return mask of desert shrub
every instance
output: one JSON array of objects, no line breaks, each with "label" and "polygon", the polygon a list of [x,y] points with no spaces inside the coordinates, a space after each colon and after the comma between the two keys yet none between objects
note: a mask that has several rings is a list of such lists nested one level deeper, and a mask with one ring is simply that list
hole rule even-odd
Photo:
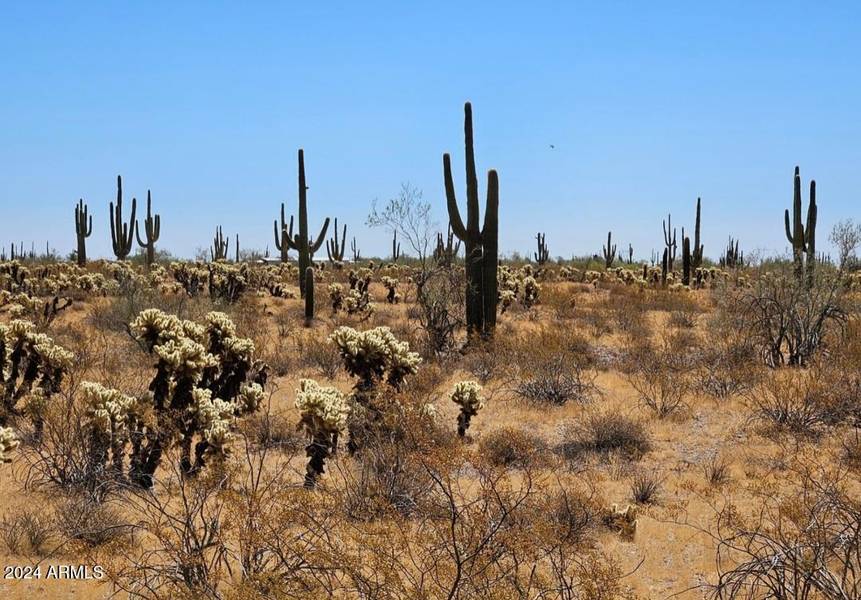
[{"label": "desert shrub", "polygon": [[663,338],[658,345],[647,344],[639,347],[629,360],[633,366],[625,375],[627,380],[637,393],[640,402],[656,413],[660,419],[673,414],[686,407],[684,398],[692,388],[691,373],[692,361],[698,359],[699,349],[686,342],[689,337],[676,335]]},{"label": "desert shrub", "polygon": [[657,471],[642,471],[635,474],[630,486],[631,496],[632,500],[638,504],[654,504],[658,502],[662,487],[662,480]]},{"label": "desert shrub", "polygon": [[590,401],[599,391],[595,383],[595,375],[593,371],[584,369],[574,360],[568,360],[563,356],[555,356],[539,367],[531,369],[533,373],[528,378],[519,382],[515,388],[518,395],[533,402],[557,405],[562,405],[572,400],[576,402],[583,403]]},{"label": "desert shrub", "polygon": [[780,429],[797,434],[808,435],[817,435],[823,426],[838,423],[846,417],[845,407],[835,395],[830,378],[826,376],[826,372],[819,368],[800,371],[779,371],[766,378],[755,388],[746,395],[749,404],[757,416]]},{"label": "desert shrub", "polygon": [[249,417],[241,424],[242,432],[252,443],[261,448],[268,449],[277,449],[289,452],[295,452],[304,448],[307,443],[306,439],[296,427],[295,423],[290,421],[282,415],[276,414],[258,413]]},{"label": "desert shrub", "polygon": [[651,446],[650,436],[642,423],[622,414],[611,412],[591,412],[581,419],[563,426],[561,433],[564,441],[559,449],[567,459],[577,459],[587,452],[594,452],[605,455],[617,452],[630,459],[637,459],[650,450]]},{"label": "desert shrub", "polygon": [[505,427],[493,431],[483,436],[479,446],[482,457],[495,466],[512,467],[534,466],[543,462],[548,448],[546,442],[539,436],[517,427]]},{"label": "desert shrub", "polygon": [[306,335],[304,331],[297,331],[294,337],[297,356],[302,367],[313,369],[323,377],[330,380],[335,378],[343,363],[338,348],[326,338],[318,335]]},{"label": "desert shrub", "polygon": [[437,268],[424,271],[416,276],[416,305],[419,310],[418,315],[420,325],[425,335],[425,347],[428,355],[447,353],[456,347],[456,333],[464,324],[463,308],[464,304],[465,275],[462,269]]},{"label": "desert shrub", "polygon": [[740,331],[748,333],[766,365],[775,367],[786,364],[792,366],[805,366],[823,350],[833,346],[841,336],[846,320],[843,291],[838,278],[818,273],[811,286],[799,282],[790,274],[778,271],[766,273],[757,278],[753,287],[728,292],[718,301],[722,311],[736,312],[741,318]]},{"label": "desert shrub", "polygon": [[427,509],[433,485],[424,466],[417,456],[398,442],[378,438],[364,445],[360,456],[352,467],[339,466],[344,482],[341,501],[347,516],[352,520],[365,521],[396,515],[409,518]]},{"label": "desert shrub", "polygon": [[59,506],[56,515],[56,525],[61,535],[66,539],[81,544],[87,548],[93,548],[111,543],[128,541],[132,531],[132,526],[124,520],[118,508],[106,503],[100,502],[85,494],[68,496]]},{"label": "desert shrub", "polygon": [[747,392],[755,385],[759,378],[758,360],[756,349],[749,339],[731,332],[715,335],[703,349],[701,362],[696,371],[696,387],[702,392],[718,399],[725,399],[731,396]]},{"label": "desert shrub", "polygon": [[716,455],[703,465],[703,473],[708,484],[712,487],[721,487],[730,481],[730,466],[728,462],[717,455]]},{"label": "desert shrub", "polygon": [[757,493],[753,512],[728,502],[718,510],[716,524],[712,534],[717,544],[716,570],[717,579],[710,587],[711,597],[716,599],[755,598],[782,598],[791,599],[822,598],[828,600],[856,598],[861,582],[861,509],[854,493],[849,491],[842,475],[823,469],[804,466],[794,469],[792,480],[798,482],[791,492],[776,494],[767,490]]},{"label": "desert shrub", "polygon": [[27,553],[38,556],[45,555],[49,541],[53,538],[55,531],[54,523],[51,514],[42,507],[22,507],[6,513],[0,520],[0,535],[9,552],[13,554]]}]

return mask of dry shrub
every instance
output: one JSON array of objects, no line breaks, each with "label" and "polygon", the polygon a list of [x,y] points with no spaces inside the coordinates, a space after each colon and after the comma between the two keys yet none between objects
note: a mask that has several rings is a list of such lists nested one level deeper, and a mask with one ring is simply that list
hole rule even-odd
[{"label": "dry shrub", "polygon": [[280,414],[268,414],[264,412],[251,415],[240,421],[240,428],[250,442],[261,448],[284,450],[290,452],[295,452],[304,448],[307,444],[307,439],[297,428],[295,423],[291,422],[284,416]]},{"label": "dry shrub", "polygon": [[336,346],[328,341],[327,336],[313,332],[309,335],[303,331],[297,331],[294,336],[295,351],[302,368],[313,369],[327,379],[334,379],[342,367],[343,362]]},{"label": "dry shrub", "polygon": [[93,548],[107,544],[129,542],[131,537],[132,527],[122,516],[118,508],[106,503],[96,501],[85,495],[74,495],[66,498],[58,508],[56,521],[58,530],[66,539],[88,548]]},{"label": "dry shrub", "polygon": [[832,385],[834,373],[829,374],[823,366],[801,370],[783,370],[774,372],[746,395],[749,404],[759,418],[782,430],[805,436],[817,436],[821,431],[822,427],[840,422],[846,417],[846,407]]},{"label": "dry shrub", "polygon": [[710,597],[720,599],[778,598],[791,599],[821,598],[827,600],[857,598],[861,585],[861,507],[856,494],[849,490],[844,473],[815,465],[804,464],[792,468],[792,489],[774,493],[769,488],[757,493],[751,507],[734,505],[728,502],[717,510],[716,527],[710,533],[717,544],[716,564],[717,578],[711,589]]},{"label": "dry shrub", "polygon": [[642,471],[635,474],[630,487],[632,500],[638,504],[654,504],[658,502],[660,494],[662,490],[662,480],[657,471]]},{"label": "dry shrub", "polygon": [[698,390],[717,399],[725,399],[735,395],[747,392],[757,383],[760,373],[755,347],[747,338],[729,332],[712,336],[710,343],[703,348],[702,360],[696,372]]},{"label": "dry shrub", "polygon": [[698,340],[690,333],[663,337],[658,345],[644,344],[632,351],[628,358],[630,365],[627,370],[626,379],[638,394],[639,401],[653,411],[661,419],[676,413],[686,407],[685,397],[692,388],[691,373],[692,367],[699,358]]},{"label": "dry shrub", "polygon": [[0,536],[8,550],[12,554],[28,554],[38,556],[45,556],[49,541],[54,537],[55,528],[53,519],[43,506],[37,507],[21,507],[5,514],[0,521]]},{"label": "dry shrub", "polygon": [[706,480],[711,487],[721,487],[730,481],[730,464],[725,460],[715,454],[703,467],[703,472]]},{"label": "dry shrub", "polygon": [[651,446],[650,436],[642,423],[622,414],[610,412],[595,412],[587,414],[584,418],[563,426],[561,433],[564,440],[560,448],[563,456],[572,460],[581,458],[585,453],[594,452],[605,456],[612,455],[621,455],[628,459],[636,460],[650,450]]},{"label": "dry shrub", "polygon": [[511,467],[517,467],[536,466],[546,462],[547,444],[541,437],[524,429],[516,427],[506,427],[492,431],[485,435],[480,442],[480,452],[484,459],[494,466]]}]

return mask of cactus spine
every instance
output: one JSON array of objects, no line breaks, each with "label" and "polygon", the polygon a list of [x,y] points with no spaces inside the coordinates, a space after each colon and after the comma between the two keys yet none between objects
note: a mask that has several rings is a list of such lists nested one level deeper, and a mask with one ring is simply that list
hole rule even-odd
[{"label": "cactus spine", "polygon": [[668,221],[662,221],[665,245],[667,250],[667,265],[668,271],[672,272],[673,270],[677,247],[676,238],[676,230],[672,228],[671,215],[668,214]]},{"label": "cactus spine", "polygon": [[612,245],[612,232],[608,230],[607,242],[606,246],[602,246],[602,250],[605,263],[605,268],[611,268],[616,256],[616,245]]},{"label": "cactus spine", "polygon": [[280,257],[282,262],[287,262],[290,248],[290,240],[293,236],[293,217],[290,216],[289,229],[285,222],[285,205],[281,202],[280,221],[280,230],[278,219],[273,222],[275,242],[276,247],[280,252]]},{"label": "cactus spine", "polygon": [[466,319],[469,332],[490,335],[495,329],[498,286],[497,278],[498,256],[498,219],[499,187],[497,171],[493,170],[488,171],[488,188],[483,228],[479,229],[479,208],[478,187],[475,164],[473,138],[472,111],[471,104],[467,102],[464,107],[465,117],[464,123],[467,200],[467,222],[464,226],[457,203],[451,168],[451,159],[447,152],[443,157],[445,187],[449,219],[454,234],[465,243],[465,267],[467,280],[466,297]]},{"label": "cactus spine", "polygon": [[309,237],[308,228],[307,205],[307,187],[306,183],[303,150],[299,148],[298,153],[299,220],[299,233],[291,239],[288,235],[286,238],[289,248],[298,251],[299,281],[300,293],[301,297],[305,298],[305,289],[306,271],[312,264],[313,256],[323,244],[330,221],[327,216],[318,236],[313,240]]},{"label": "cactus spine", "polygon": [[109,206],[110,212],[110,222],[113,252],[118,260],[125,260],[131,250],[134,239],[133,231],[136,227],[136,221],[135,217],[136,209],[136,200],[133,196],[132,202],[131,215],[128,223],[123,223],[122,212],[122,183],[121,176],[117,176],[117,193],[116,208],[112,201]]},{"label": "cactus spine", "polygon": [[226,260],[229,244],[229,238],[224,237],[221,226],[217,226],[215,235],[213,241],[213,246],[210,247],[210,255],[213,262],[221,260]]},{"label": "cactus spine", "polygon": [[314,310],[315,306],[314,299],[314,268],[311,266],[307,267],[304,275],[305,283],[305,311],[305,318],[306,324],[310,324],[314,317]]},{"label": "cactus spine", "polygon": [[[77,241],[77,264],[82,267],[87,263],[86,250],[86,238],[90,236],[92,232],[92,216],[88,214],[88,206],[84,204],[83,199],[79,199],[79,202],[75,209],[75,229]],[[14,253],[14,244],[13,246],[13,255]]]},{"label": "cactus spine", "polygon": [[347,225],[344,223],[343,230],[339,245],[338,228],[338,222],[336,217],[334,223],[334,238],[326,241],[326,245],[328,260],[331,262],[339,262],[343,261],[345,253],[346,235]]},{"label": "cactus spine", "polygon": [[802,221],[802,199],[800,169],[796,165],[794,177],[793,214],[791,229],[789,209],[785,210],[785,226],[787,239],[792,244],[795,275],[799,283],[803,282],[806,273],[808,288],[813,285],[814,272],[816,259],[815,248],[815,231],[817,218],[816,189],[815,181],[811,179],[809,202],[806,223],[806,228]]},{"label": "cactus spine", "polygon": [[146,250],[146,256],[145,263],[148,268],[155,261],[155,242],[158,241],[160,234],[160,215],[156,214],[153,218],[151,211],[151,193],[149,189],[147,192],[147,210],[146,217],[144,221],[147,243],[143,242],[139,234],[139,225],[135,221],[135,233],[139,246]]},{"label": "cactus spine", "polygon": [[536,263],[540,266],[544,266],[549,258],[549,250],[546,245],[546,234],[541,234],[540,232],[536,234],[537,246],[537,250],[534,254]]}]

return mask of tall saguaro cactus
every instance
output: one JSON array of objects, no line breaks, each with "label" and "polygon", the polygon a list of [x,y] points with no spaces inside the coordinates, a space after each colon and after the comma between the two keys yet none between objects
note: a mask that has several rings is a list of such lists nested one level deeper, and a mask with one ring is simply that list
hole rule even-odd
[{"label": "tall saguaro cactus", "polygon": [[301,297],[305,298],[305,274],[308,267],[312,266],[313,255],[317,252],[324,242],[330,220],[327,216],[317,237],[313,239],[309,237],[308,228],[307,203],[307,188],[306,184],[303,149],[298,149],[298,165],[299,211],[299,232],[292,239],[289,235],[285,238],[289,248],[297,251],[299,255],[298,259],[299,273],[298,277]]},{"label": "tall saguaro cactus", "polygon": [[701,208],[701,198],[698,197],[697,201],[695,223],[693,247],[691,251],[691,268],[695,270],[701,267],[704,247],[700,242]]},{"label": "tall saguaro cactus", "polygon": [[147,213],[144,221],[147,243],[142,242],[139,232],[139,225],[135,222],[135,233],[139,246],[146,250],[146,266],[148,267],[155,261],[155,242],[158,241],[160,234],[160,215],[156,214],[153,218],[151,211],[151,193],[149,189],[147,192]]},{"label": "tall saguaro cactus", "polygon": [[289,228],[286,224],[285,219],[285,206],[282,201],[280,213],[280,229],[278,219],[273,222],[275,242],[276,247],[280,252],[280,258],[282,262],[287,262],[290,248],[290,240],[293,236],[293,216],[290,217]]},{"label": "tall saguaro cactus", "polygon": [[536,236],[537,246],[537,250],[534,254],[536,263],[540,266],[544,266],[549,258],[549,250],[546,244],[546,235],[539,232]]},{"label": "tall saguaro cactus", "polygon": [[682,261],[683,265],[682,272],[682,284],[686,286],[690,286],[690,278],[693,261],[693,256],[691,250],[691,242],[689,237],[683,235],[683,242]]},{"label": "tall saguaro cactus", "polygon": [[88,214],[88,206],[84,204],[83,199],[79,199],[79,202],[75,209],[75,228],[77,243],[77,264],[83,267],[86,263],[87,259],[86,254],[86,238],[90,236],[92,232],[92,216]]},{"label": "tall saguaro cactus", "polygon": [[672,272],[673,270],[677,247],[676,236],[676,230],[672,228],[671,214],[668,214],[668,221],[662,221],[664,240],[667,251],[667,257],[668,271]]},{"label": "tall saguaro cactus", "polygon": [[343,230],[339,244],[338,229],[338,222],[336,217],[334,223],[334,238],[326,241],[327,256],[330,262],[339,262],[343,261],[345,253],[346,237],[347,225],[344,223]]},{"label": "tall saguaro cactus", "polygon": [[793,215],[791,228],[789,210],[785,210],[785,226],[787,239],[792,246],[795,275],[799,283],[803,281],[806,273],[808,287],[812,287],[816,260],[815,247],[815,232],[817,219],[816,188],[815,181],[811,179],[809,201],[806,219],[806,227],[802,222],[802,199],[800,169],[796,165],[794,177]]},{"label": "tall saguaro cactus", "polygon": [[451,167],[450,155],[446,152],[443,157],[445,188],[449,218],[453,233],[465,244],[465,266],[467,282],[466,295],[466,319],[469,332],[487,336],[492,334],[496,323],[498,284],[497,278],[498,256],[498,219],[499,189],[498,176],[495,170],[488,171],[487,195],[483,227],[479,230],[479,196],[474,154],[472,112],[471,104],[467,102],[464,107],[465,117],[464,121],[467,209],[467,221],[465,225],[458,207]]},{"label": "tall saguaro cactus", "polygon": [[125,260],[131,250],[134,239],[134,231],[136,223],[136,198],[133,197],[130,218],[128,223],[123,223],[122,212],[122,183],[121,176],[117,176],[117,194],[116,207],[112,201],[109,206],[110,212],[110,222],[113,252],[118,260]]},{"label": "tall saguaro cactus", "polygon": [[221,226],[217,226],[214,238],[213,239],[213,244],[210,248],[210,255],[213,262],[221,260],[226,260],[229,246],[229,236],[225,239]]},{"label": "tall saguaro cactus", "polygon": [[608,230],[607,242],[606,246],[602,246],[602,250],[605,263],[605,268],[611,268],[616,256],[616,252],[617,246],[612,243],[612,232]]}]

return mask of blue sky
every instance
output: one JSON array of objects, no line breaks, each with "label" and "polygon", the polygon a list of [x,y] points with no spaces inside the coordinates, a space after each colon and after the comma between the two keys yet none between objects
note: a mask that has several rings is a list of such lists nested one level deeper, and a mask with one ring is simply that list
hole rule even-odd
[{"label": "blue sky", "polygon": [[108,202],[114,198],[116,174],[123,174],[126,197],[145,198],[148,187],[162,219],[161,246],[186,257],[210,243],[216,224],[241,237],[243,247],[272,247],[272,222],[282,200],[296,212],[296,149],[305,148],[311,229],[318,228],[324,216],[340,217],[366,255],[386,253],[388,234],[363,226],[373,199],[394,196],[404,181],[422,189],[442,227],[446,224],[441,154],[452,151],[457,185],[463,198],[462,103],[473,101],[478,169],[500,171],[501,250],[533,252],[535,232],[545,231],[552,256],[598,252],[610,228],[621,250],[630,241],[641,258],[661,244],[661,219],[672,210],[674,223],[692,225],[696,197],[703,197],[703,234],[707,255],[717,256],[731,232],[746,250],[785,251],[782,210],[790,205],[793,165],[817,181],[822,249],[831,225],[840,218],[860,218],[861,163],[861,4],[852,2],[590,3],[428,3],[268,3],[170,2],[126,3],[21,2],[3,4],[0,15],[0,241],[50,242],[65,253],[74,246],[73,206],[83,196],[95,219],[90,254],[109,255]]}]

